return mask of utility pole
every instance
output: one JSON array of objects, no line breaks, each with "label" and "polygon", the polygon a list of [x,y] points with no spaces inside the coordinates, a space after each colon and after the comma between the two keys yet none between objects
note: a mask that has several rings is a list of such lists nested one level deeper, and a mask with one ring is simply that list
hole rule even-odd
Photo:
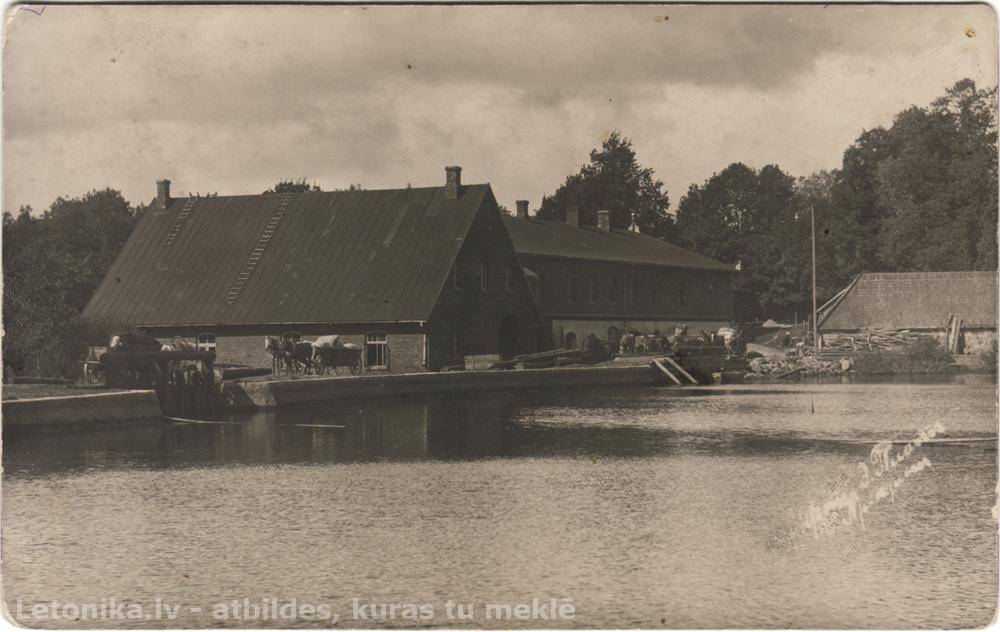
[{"label": "utility pole", "polygon": [[818,332],[817,309],[816,280],[816,244],[815,221],[815,215],[814,204],[810,204],[811,218],[812,270],[812,325],[814,341],[814,350],[818,351],[821,347]]}]

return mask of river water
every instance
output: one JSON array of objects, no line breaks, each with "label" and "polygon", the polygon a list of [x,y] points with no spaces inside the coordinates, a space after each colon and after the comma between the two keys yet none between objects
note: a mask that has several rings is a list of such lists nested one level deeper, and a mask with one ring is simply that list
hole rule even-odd
[{"label": "river water", "polygon": [[[337,627],[972,627],[991,620],[997,600],[996,441],[924,444],[896,468],[893,495],[873,502],[858,520],[820,531],[802,527],[809,509],[857,486],[860,466],[878,440],[908,440],[936,422],[945,429],[937,438],[986,439],[997,436],[996,385],[990,379],[966,378],[953,383],[800,384],[709,388],[690,394],[652,388],[432,398],[261,414],[224,424],[148,423],[125,429],[5,438],[3,493],[3,581],[8,610],[23,623],[44,627],[329,627],[338,615]],[[926,458],[928,463],[906,478],[903,469]]]}]

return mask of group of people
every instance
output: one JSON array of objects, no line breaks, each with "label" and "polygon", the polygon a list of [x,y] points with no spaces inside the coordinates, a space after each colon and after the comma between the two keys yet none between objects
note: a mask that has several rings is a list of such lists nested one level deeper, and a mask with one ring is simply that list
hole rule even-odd
[{"label": "group of people", "polygon": [[745,353],[746,344],[741,332],[736,326],[723,327],[716,331],[707,332],[701,329],[697,336],[689,336],[687,324],[676,325],[674,335],[666,336],[657,331],[652,334],[644,334],[633,331],[625,331],[618,342],[618,352],[624,354],[669,352],[681,343],[724,346],[728,353],[736,355]]}]

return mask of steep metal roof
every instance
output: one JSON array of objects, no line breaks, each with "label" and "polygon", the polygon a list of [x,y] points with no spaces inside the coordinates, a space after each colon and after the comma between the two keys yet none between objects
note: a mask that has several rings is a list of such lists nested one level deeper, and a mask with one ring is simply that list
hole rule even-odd
[{"label": "steep metal roof", "polygon": [[526,220],[505,216],[505,224],[518,254],[578,258],[639,264],[727,271],[735,270],[731,266],[653,237],[632,231],[616,230],[606,233],[594,227],[574,227],[565,223],[530,218]]},{"label": "steep metal roof", "polygon": [[363,191],[297,193],[286,198],[285,210],[281,210],[282,194],[174,199],[167,209],[148,209],[83,313],[88,317],[116,323],[140,325],[197,325],[330,322],[390,322],[427,320],[482,201],[493,196],[488,184],[463,186],[458,200],[446,200],[443,187]]},{"label": "steep metal roof", "polygon": [[959,271],[955,272],[872,273],[862,274],[820,325],[823,331],[854,330],[865,328],[910,329],[940,329],[945,327],[950,314],[962,319],[966,327],[997,327],[998,272],[994,271]]}]

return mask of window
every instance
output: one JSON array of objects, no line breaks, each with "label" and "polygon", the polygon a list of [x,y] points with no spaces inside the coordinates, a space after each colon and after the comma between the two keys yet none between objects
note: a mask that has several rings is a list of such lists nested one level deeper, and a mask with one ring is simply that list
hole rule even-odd
[{"label": "window", "polygon": [[464,277],[465,275],[464,265],[460,262],[455,262],[452,272],[453,286],[456,289],[463,289],[465,281]]},{"label": "window", "polygon": [[508,292],[512,290],[513,282],[513,268],[509,263],[505,268],[505,288]]},{"label": "window", "polygon": [[633,305],[637,303],[639,288],[638,274],[632,274],[628,280],[629,285],[627,286],[626,293],[626,299],[629,305]]},{"label": "window", "polygon": [[620,340],[620,336],[617,327],[611,326],[608,330],[608,342],[611,344],[612,348],[616,348]]},{"label": "window", "polygon": [[710,305],[715,305],[716,297],[716,282],[714,277],[709,277],[708,287],[709,299]]},{"label": "window", "polygon": [[384,332],[370,332],[366,334],[366,343],[365,347],[366,357],[366,366],[369,368],[388,368],[388,352],[387,337]]},{"label": "window", "polygon": [[480,287],[483,291],[487,290],[487,279],[488,271],[487,264],[484,262],[480,264]]},{"label": "window", "polygon": [[568,303],[572,303],[576,302],[577,296],[577,280],[575,274],[570,273],[567,279],[567,294],[566,299]]},{"label": "window", "polygon": [[577,348],[577,338],[575,333],[571,332],[565,334],[565,342],[564,347],[567,349],[572,350]]},{"label": "window", "polygon": [[215,334],[209,333],[201,333],[196,338],[196,351],[205,351],[216,352],[216,338]]},{"label": "window", "polygon": [[611,304],[615,304],[617,301],[618,290],[617,283],[617,275],[613,272],[609,274],[608,297],[608,302]]},{"label": "window", "polygon": [[680,305],[687,305],[688,301],[688,290],[687,279],[683,277],[679,279],[678,288],[678,300]]},{"label": "window", "polygon": [[283,340],[290,340],[296,343],[301,341],[301,334],[298,332],[293,331],[287,332],[282,333],[281,338]]},{"label": "window", "polygon": [[458,331],[453,333],[452,342],[451,357],[456,360],[465,358],[465,341],[463,332]]},{"label": "window", "polygon": [[596,275],[593,274],[589,276],[588,283],[588,297],[589,303],[597,303],[597,292],[598,294],[597,285],[598,281]]}]

